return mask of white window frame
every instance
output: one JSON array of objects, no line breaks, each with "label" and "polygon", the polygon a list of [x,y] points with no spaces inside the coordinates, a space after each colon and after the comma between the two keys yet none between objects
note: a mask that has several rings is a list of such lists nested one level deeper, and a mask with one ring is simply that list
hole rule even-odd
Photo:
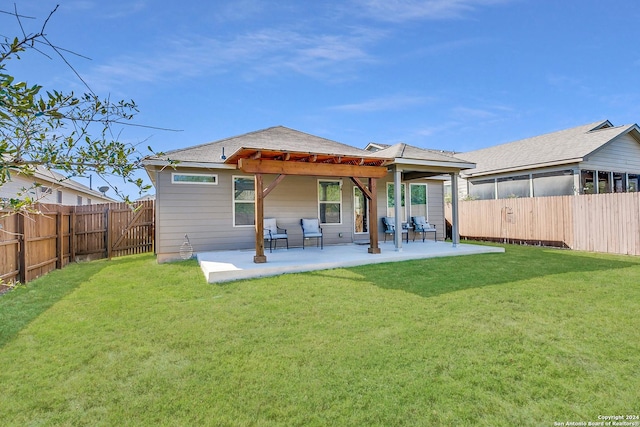
[{"label": "white window frame", "polygon": [[249,228],[247,227],[255,228],[255,217],[254,220],[254,224],[236,224],[236,218],[235,214],[236,208],[236,203],[250,203],[254,205],[254,213],[255,211],[255,198],[252,200],[235,200],[235,179],[240,178],[251,180],[253,180],[254,184],[254,193],[255,191],[255,176],[233,175],[232,178],[231,189],[232,211],[232,217],[233,227],[244,228]]},{"label": "white window frame", "polygon": [[[415,185],[416,186],[424,186],[425,190],[425,212],[426,210],[425,218],[428,223],[429,219],[429,198],[428,183],[409,183],[409,202],[408,206],[409,210],[408,222],[410,222],[413,215],[412,209],[411,196],[411,186]],[[406,194],[405,196],[405,205],[406,203]]]},{"label": "white window frame", "polygon": [[[338,225],[342,225],[343,221],[343,197],[342,193],[343,183],[341,179],[318,179],[316,187],[317,195],[318,211],[318,218],[321,224],[329,226]],[[339,202],[333,201],[320,201],[320,192],[319,190],[321,181],[322,182],[338,183],[340,190],[339,192],[340,198]],[[321,222],[320,209],[321,203],[330,203],[332,204],[339,203],[339,222],[335,223],[327,223]]]},{"label": "white window frame", "polygon": [[[190,173],[176,172],[172,172],[171,177],[171,184],[178,184],[185,185],[183,184],[205,185],[218,185],[218,174],[202,173]],[[177,181],[176,178],[178,176],[184,176],[203,177],[207,177],[212,178],[213,182],[201,181],[203,182],[193,181]]]}]

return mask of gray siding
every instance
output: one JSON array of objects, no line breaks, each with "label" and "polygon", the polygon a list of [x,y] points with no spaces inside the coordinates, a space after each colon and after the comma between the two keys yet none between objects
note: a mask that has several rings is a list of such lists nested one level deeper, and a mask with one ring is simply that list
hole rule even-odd
[{"label": "gray siding", "polygon": [[[179,258],[179,249],[184,240],[184,234],[188,235],[195,252],[219,250],[251,249],[255,247],[255,231],[253,226],[233,226],[233,197],[232,192],[233,176],[244,176],[237,170],[189,170],[189,172],[216,173],[218,177],[218,185],[171,184],[171,174],[175,170],[169,169],[157,173],[156,182],[157,201],[156,207],[157,231],[156,250],[159,262]],[[317,185],[318,179],[335,179],[331,178],[296,176],[286,176],[265,199],[264,217],[276,217],[279,227],[287,229],[290,247],[302,246],[300,218],[318,218],[318,204]],[[322,224],[325,245],[350,243],[356,240],[368,239],[368,234],[354,234],[353,201],[353,184],[349,178],[342,178],[342,224]],[[429,221],[437,225],[439,241],[444,238],[444,210],[442,181],[421,181],[428,183],[428,199]],[[379,179],[378,184],[378,213],[381,218],[386,210],[386,182],[393,180],[390,174],[388,179]],[[265,176],[265,187],[272,182],[275,176]],[[380,229],[380,218],[377,223]]]},{"label": "gray siding", "polygon": [[640,173],[640,143],[629,134],[625,134],[616,139],[591,155],[583,162],[579,166],[583,169],[632,173]]}]

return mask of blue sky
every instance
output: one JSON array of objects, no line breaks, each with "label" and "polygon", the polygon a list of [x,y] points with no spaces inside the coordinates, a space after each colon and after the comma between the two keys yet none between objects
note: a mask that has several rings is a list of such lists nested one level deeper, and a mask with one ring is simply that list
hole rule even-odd
[{"label": "blue sky", "polygon": [[[202,1],[129,0],[15,1],[20,14],[38,18],[22,20],[27,32],[37,31],[56,4],[61,4],[46,28],[52,43],[91,58],[66,57],[96,93],[116,99],[134,99],[141,109],[135,123],[181,131],[177,132],[135,127],[126,128],[121,139],[164,151],[191,146],[277,125],[281,125],[362,148],[369,142],[390,143],[403,142],[420,147],[463,152],[609,118],[615,125],[640,122],[640,8],[633,0],[392,0],[288,1],[228,0]],[[7,69],[17,78],[52,89],[86,91],[70,69],[60,61],[29,53]],[[0,15],[0,34],[18,35],[15,19]],[[14,1],[0,0],[0,10],[13,10]]]}]

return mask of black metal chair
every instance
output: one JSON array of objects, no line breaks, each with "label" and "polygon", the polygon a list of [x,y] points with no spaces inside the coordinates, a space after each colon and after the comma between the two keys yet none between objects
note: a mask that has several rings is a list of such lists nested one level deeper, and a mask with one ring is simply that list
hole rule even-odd
[{"label": "black metal chair", "polygon": [[[395,219],[392,217],[382,217],[382,221],[384,236],[385,243],[387,239],[387,235],[391,235],[391,236],[395,235]],[[406,238],[405,239],[408,244],[409,230],[403,227],[402,230],[402,238]]]},{"label": "black metal chair", "polygon": [[305,240],[308,238],[316,238],[317,246],[320,242],[321,249],[323,249],[323,234],[322,229],[319,224],[319,220],[316,218],[312,219],[301,219],[300,222],[302,230],[303,236],[303,250],[305,247]]},{"label": "black metal chair", "polygon": [[277,240],[286,240],[286,245],[288,250],[288,239],[287,230],[283,228],[278,227],[275,218],[264,218],[264,228],[263,232],[265,241],[269,241],[269,249],[272,253],[272,242],[273,244],[273,248],[276,248],[277,244]]}]

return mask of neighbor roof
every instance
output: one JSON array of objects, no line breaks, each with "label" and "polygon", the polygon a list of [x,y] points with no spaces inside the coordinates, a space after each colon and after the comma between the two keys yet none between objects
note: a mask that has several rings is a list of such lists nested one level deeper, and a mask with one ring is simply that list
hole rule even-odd
[{"label": "neighbor roof", "polygon": [[591,154],[618,137],[632,131],[635,137],[640,141],[640,131],[635,123],[622,126],[613,126],[609,121],[605,120],[551,133],[524,139],[479,150],[463,153],[457,153],[457,157],[476,163],[476,168],[464,171],[464,175],[471,176],[483,175],[555,165],[578,162],[582,161]]},{"label": "neighbor roof", "polygon": [[37,165],[33,177],[43,180],[56,186],[63,187],[85,193],[94,197],[104,199],[110,201],[115,201],[115,200],[79,182],[69,178],[61,174],[50,169],[48,169],[43,166]]}]

